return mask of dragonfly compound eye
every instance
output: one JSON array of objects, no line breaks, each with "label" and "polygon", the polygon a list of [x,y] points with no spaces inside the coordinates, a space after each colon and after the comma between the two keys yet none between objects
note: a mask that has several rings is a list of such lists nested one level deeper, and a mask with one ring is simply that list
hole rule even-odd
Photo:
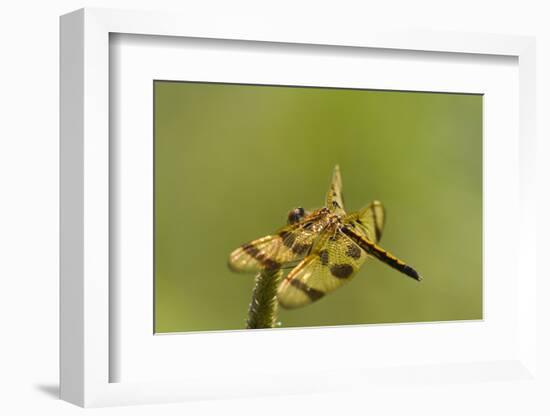
[{"label": "dragonfly compound eye", "polygon": [[298,222],[304,217],[305,213],[304,209],[301,206],[290,211],[288,215],[288,224],[293,224]]}]

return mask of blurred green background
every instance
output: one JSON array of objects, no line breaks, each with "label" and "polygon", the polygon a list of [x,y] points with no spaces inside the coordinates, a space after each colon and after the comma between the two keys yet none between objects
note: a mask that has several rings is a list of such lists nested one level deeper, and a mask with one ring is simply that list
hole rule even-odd
[{"label": "blurred green background", "polygon": [[482,319],[482,95],[289,87],[154,81],[155,118],[155,332],[244,329],[255,276],[231,273],[227,267],[228,254],[242,243],[274,232],[285,224],[288,211],[298,205],[310,209],[322,206],[334,165],[340,163],[347,211],[355,211],[376,198],[384,203],[387,214],[386,225],[380,245],[407,262],[422,274],[425,279],[419,283],[372,259],[367,261],[351,282],[310,306],[280,313],[281,327]]}]

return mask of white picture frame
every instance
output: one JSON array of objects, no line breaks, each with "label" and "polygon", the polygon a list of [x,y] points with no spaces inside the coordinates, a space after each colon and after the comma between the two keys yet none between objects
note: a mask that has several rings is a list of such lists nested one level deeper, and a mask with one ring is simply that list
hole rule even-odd
[{"label": "white picture frame", "polygon": [[[197,398],[238,397],[270,394],[333,391],[347,385],[342,378],[359,386],[394,382],[393,378],[407,378],[408,370],[400,372],[394,368],[370,369],[367,375],[360,369],[326,368],[326,378],[305,370],[291,379],[283,372],[266,372],[270,378],[247,380],[232,373],[221,371],[215,381],[207,376],[174,377],[177,381],[164,380],[150,381],[114,382],[110,368],[119,357],[111,347],[113,299],[109,277],[113,270],[110,256],[111,198],[110,176],[114,169],[110,151],[109,109],[110,77],[109,69],[110,33],[232,40],[294,44],[418,51],[460,54],[504,55],[518,58],[519,72],[519,168],[516,180],[520,191],[514,193],[520,219],[517,252],[519,269],[523,277],[518,281],[517,304],[517,349],[496,361],[430,364],[424,368],[420,360],[414,376],[421,380],[432,379],[436,373],[445,378],[478,382],[485,378],[471,376],[482,371],[504,374],[505,379],[519,381],[536,377],[536,306],[535,301],[536,276],[534,252],[536,222],[534,215],[523,215],[536,212],[534,199],[535,85],[535,42],[531,37],[456,33],[402,33],[362,30],[333,34],[321,28],[304,32],[298,28],[282,28],[244,20],[237,26],[232,22],[216,21],[207,27],[185,15],[97,9],[83,9],[61,17],[61,398],[84,407],[191,400]],[[325,340],[342,335],[326,329],[321,333]],[[217,334],[220,342],[240,334]],[[318,336],[321,331],[302,335],[303,340]],[[349,328],[350,337],[357,329]]]}]

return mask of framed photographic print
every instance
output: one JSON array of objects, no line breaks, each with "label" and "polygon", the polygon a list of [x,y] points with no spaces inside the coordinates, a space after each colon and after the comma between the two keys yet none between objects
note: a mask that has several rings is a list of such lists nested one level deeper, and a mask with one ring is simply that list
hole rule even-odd
[{"label": "framed photographic print", "polygon": [[[248,327],[302,327],[378,323],[482,319],[482,95],[266,85],[253,85],[155,80],[153,88],[154,99],[155,307],[155,333],[242,329],[245,307],[251,303]],[[428,274],[447,276],[421,285],[395,278],[395,271],[420,282],[419,274],[381,246],[387,217],[388,234],[391,222],[410,221],[404,234],[387,244],[402,252],[411,247],[409,258],[431,263]],[[252,302],[251,279],[232,277],[232,272],[260,273]],[[347,204],[356,206],[356,213],[344,211],[343,183]],[[361,201],[361,193],[378,197],[375,202]],[[276,289],[278,301],[272,308],[264,296],[272,298]],[[391,268],[365,263],[368,256]],[[438,269],[434,261],[420,259],[422,255],[443,261]],[[432,221],[417,223],[419,211]],[[317,202],[323,208],[311,210],[298,205],[314,207]],[[245,238],[262,237],[241,245]],[[368,274],[380,276],[380,280],[369,280]],[[316,172],[307,180],[304,171]],[[445,259],[456,258],[454,266]],[[262,273],[270,276],[264,283]]]},{"label": "framed photographic print", "polygon": [[278,28],[251,23],[235,34],[229,24],[204,26],[187,17],[156,13],[85,9],[61,17],[61,245],[61,396],[83,407],[287,393],[317,392],[418,382],[526,380],[534,375],[535,318],[534,217],[525,215],[532,207],[534,83],[534,40],[526,37],[461,34],[344,33]]}]

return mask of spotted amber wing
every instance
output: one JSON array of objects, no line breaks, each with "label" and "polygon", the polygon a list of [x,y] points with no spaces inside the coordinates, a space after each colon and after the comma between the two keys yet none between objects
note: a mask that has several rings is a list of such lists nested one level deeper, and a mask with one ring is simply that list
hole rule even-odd
[{"label": "spotted amber wing", "polygon": [[375,243],[379,242],[382,236],[385,222],[385,210],[380,201],[373,201],[366,207],[356,212],[349,214],[344,217],[344,223],[355,231],[360,233],[369,240]]},{"label": "spotted amber wing", "polygon": [[295,308],[307,305],[319,299],[348,282],[359,269],[367,258],[366,253],[354,242],[336,228],[322,233],[312,252],[299,263],[283,280],[279,286],[277,295],[280,305],[286,308]]},{"label": "spotted amber wing", "polygon": [[336,165],[333,172],[333,175],[330,187],[326,197],[326,207],[332,211],[339,215],[345,215],[342,188],[342,181],[339,167],[340,166]]},{"label": "spotted amber wing", "polygon": [[299,224],[295,224],[284,227],[278,233],[261,238],[242,245],[231,253],[228,262],[229,266],[233,271],[244,272],[256,272],[263,269],[272,270],[282,268],[286,268],[288,264],[299,261],[309,254],[319,234],[312,221],[306,221]]}]

